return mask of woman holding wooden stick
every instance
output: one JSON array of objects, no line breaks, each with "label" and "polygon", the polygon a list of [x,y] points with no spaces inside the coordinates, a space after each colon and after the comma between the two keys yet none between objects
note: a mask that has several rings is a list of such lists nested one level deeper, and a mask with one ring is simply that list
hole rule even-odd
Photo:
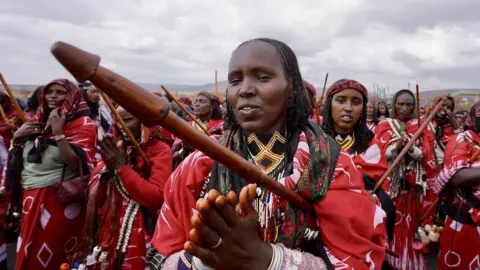
[{"label": "woman holding wooden stick", "polygon": [[[120,106],[115,110],[125,123],[125,127],[121,127],[118,122],[115,131],[115,136],[107,135],[100,141],[100,150],[102,158],[92,174],[87,215],[89,222],[86,227],[92,229],[94,220],[98,221],[98,239],[95,239],[93,230],[87,230],[87,245],[92,248],[95,241],[98,246],[91,250],[92,254],[87,259],[87,267],[92,265],[94,269],[145,269],[146,246],[153,234],[154,226],[157,218],[156,214],[163,202],[163,196],[165,184],[172,171],[172,153],[170,147],[157,136],[157,127],[147,128],[142,125],[140,121]],[[137,150],[128,139],[127,132],[131,133],[141,148]],[[98,208],[100,215],[96,220],[92,216]],[[139,152],[143,151],[148,160],[147,164]]]},{"label": "woman holding wooden stick", "polygon": [[[384,182],[382,186],[389,194],[394,201],[397,214],[394,235],[394,240],[389,247],[401,257],[397,258],[388,256],[388,262],[395,269],[426,269],[426,261],[421,251],[424,246],[421,241],[419,229],[423,227],[420,221],[421,217],[421,211],[422,199],[426,191],[427,183],[435,180],[435,165],[433,160],[434,142],[434,137],[430,129],[425,129],[401,162],[394,170],[389,180]],[[394,160],[419,127],[418,119],[414,115],[416,101],[414,94],[409,90],[405,89],[397,92],[393,98],[392,118],[388,118],[377,126],[375,134],[382,144],[386,144],[386,156],[389,164]]]},{"label": "woman holding wooden stick", "polygon": [[22,122],[17,111],[14,106],[9,97],[9,96],[2,92],[0,92],[0,104],[5,114],[6,120],[2,116],[0,119],[0,134],[4,139],[5,144],[7,149],[9,149],[13,134],[19,126],[21,126]]},{"label": "woman holding wooden stick", "polygon": [[268,39],[255,39],[243,43],[233,53],[229,65],[226,128],[221,143],[256,165],[266,174],[305,197],[313,205],[314,211],[306,211],[293,206],[285,200],[261,187],[250,184],[219,163],[199,152],[194,153],[185,159],[168,181],[165,202],[161,210],[152,244],[155,248],[150,255],[149,263],[150,269],[195,269],[273,269],[330,269],[334,267],[379,268],[385,255],[385,226],[374,222],[386,214],[373,203],[363,187],[362,179],[348,155],[316,125],[308,122],[311,110],[295,55],[289,47],[280,41]]},{"label": "woman holding wooden stick", "polygon": [[447,215],[441,238],[438,269],[475,269],[480,267],[479,257],[480,249],[480,157],[474,155],[480,147],[480,102],[477,102],[472,108],[465,124],[465,132],[454,135],[448,142],[445,149],[445,161],[444,168],[438,175],[432,189],[441,198],[441,208]]}]

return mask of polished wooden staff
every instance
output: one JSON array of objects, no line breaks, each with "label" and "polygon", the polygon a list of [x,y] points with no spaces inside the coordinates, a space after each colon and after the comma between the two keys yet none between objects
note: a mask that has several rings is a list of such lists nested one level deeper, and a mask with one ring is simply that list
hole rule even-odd
[{"label": "polished wooden staff", "polygon": [[143,159],[145,163],[149,167],[151,167],[151,164],[149,160],[144,152],[140,147],[140,146],[128,127],[127,127],[125,123],[118,113],[108,97],[107,97],[103,91],[97,88],[98,93],[100,94],[109,108],[113,115],[116,121],[120,124],[121,128],[125,131],[129,140],[137,150],[140,155]]},{"label": "polished wooden staff", "polygon": [[432,111],[427,117],[421,126],[417,130],[409,141],[403,148],[396,158],[388,168],[386,172],[382,176],[370,194],[374,194],[382,184],[390,175],[393,171],[396,166],[398,166],[401,160],[407,153],[414,143],[420,136],[423,131],[428,125],[429,123],[440,109],[445,101],[445,97],[436,105]]},{"label": "polished wooden staff", "polygon": [[23,111],[17,101],[14,94],[13,93],[6,82],[1,72],[0,75],[0,79],[11,100],[11,101],[14,105],[18,113],[20,118],[24,123],[28,122],[28,121]]},{"label": "polished wooden staff", "polygon": [[188,115],[190,119],[194,122],[201,128],[203,132],[209,136],[211,136],[211,135],[205,127],[199,123],[195,116],[188,111],[183,105],[182,103],[177,100],[165,86],[161,85],[162,90],[163,89],[167,96],[169,96],[179,107],[182,111]]},{"label": "polished wooden staff", "polygon": [[71,45],[61,42],[57,42],[52,46],[51,51],[58,61],[80,82],[89,80],[117,102],[147,126],[161,125],[188,144],[201,151],[213,159],[218,161],[247,181],[258,184],[295,205],[304,209],[312,209],[312,205],[307,202],[303,197],[262,173],[259,168],[210,138],[186,122],[174,113],[169,110],[169,102],[157,96],[125,78],[99,65],[100,57],[84,51]]},{"label": "polished wooden staff", "polygon": [[[321,109],[321,105],[323,104],[324,95],[325,95],[326,86],[328,79],[329,73],[327,72],[324,80],[324,84],[322,92],[320,99],[320,107]],[[318,111],[318,115],[319,114],[322,112]]]}]

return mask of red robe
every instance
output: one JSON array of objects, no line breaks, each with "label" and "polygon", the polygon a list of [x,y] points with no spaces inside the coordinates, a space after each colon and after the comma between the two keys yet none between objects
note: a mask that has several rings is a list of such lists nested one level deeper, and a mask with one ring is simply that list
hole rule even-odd
[{"label": "red robe", "polygon": [[[411,187],[410,191],[400,191],[397,196],[393,198],[395,205],[397,214],[394,232],[394,239],[389,245],[390,249],[399,255],[399,259],[391,256],[387,256],[387,260],[391,266],[397,269],[426,269],[426,262],[424,256],[420,251],[413,249],[414,236],[418,226],[421,226],[422,204],[423,194],[418,194],[415,186],[416,172],[413,170],[403,174],[408,181]],[[427,183],[435,180],[435,166],[433,161],[434,141],[433,133],[429,129],[425,129],[419,138],[415,143],[415,146],[419,147],[422,151],[423,160],[422,165],[425,171]],[[385,150],[388,146],[396,144],[395,138],[397,135],[388,120],[382,120],[376,128],[375,134],[380,143],[385,144]],[[405,123],[405,132],[411,137],[417,131],[419,124],[417,119],[412,119]],[[391,189],[389,177],[382,185],[382,188],[390,194]],[[394,118],[390,121],[397,121]]]},{"label": "red robe", "polygon": [[[477,269],[480,265],[480,209],[472,207],[466,203],[461,201],[465,199],[463,192],[447,185],[451,178],[460,170],[464,168],[475,168],[480,169],[480,156],[470,164],[469,162],[471,158],[477,150],[480,145],[480,137],[471,131],[467,131],[452,137],[445,149],[445,165],[443,169],[432,186],[432,190],[437,194],[442,193],[442,199],[445,204],[453,206],[456,209],[461,209],[467,216],[469,215],[474,224],[464,224],[454,219],[455,217],[447,216],[442,234],[440,240],[440,249],[438,265],[438,269]],[[480,199],[480,186],[472,189],[478,201]]]},{"label": "red robe", "polygon": [[[17,243],[16,270],[37,269],[59,269],[60,265],[67,262],[67,256],[72,256],[80,246],[83,238],[85,219],[85,207],[80,203],[75,203],[68,205],[64,205],[59,202],[56,196],[56,189],[53,185],[47,187],[28,190],[23,190],[23,206],[20,233]],[[90,167],[93,163],[96,150],[96,127],[91,118],[83,116],[67,123],[64,128],[65,134],[69,143],[73,144],[82,149],[85,154],[87,163]],[[53,134],[48,137],[52,138]]]},{"label": "red robe", "polygon": [[[337,164],[332,182],[324,199],[314,206],[315,211],[318,221],[320,234],[325,245],[330,259],[336,269],[380,269],[384,259],[385,243],[384,211],[374,203],[364,189],[363,181],[360,172],[356,170],[351,158],[345,152],[341,152]],[[190,219],[196,211],[195,206],[203,185],[211,170],[214,161],[199,151],[197,151],[187,157],[174,172],[167,183],[167,188],[165,192],[165,201],[160,212],[152,244],[161,254],[168,256],[181,251],[192,227]],[[299,139],[299,146],[294,158],[294,171],[292,175],[278,181],[287,187],[293,189],[309,160],[310,156],[305,136],[302,132]],[[285,201],[280,199],[281,203]]]},{"label": "red robe", "polygon": [[[4,141],[7,151],[10,147],[10,144],[13,137],[13,133],[12,132],[4,121],[2,117],[0,117],[0,137],[1,135],[4,139]],[[6,112],[6,115],[8,119],[12,119],[18,117],[20,117],[19,116],[16,110],[13,109],[8,112]]]},{"label": "red robe", "polygon": [[[172,152],[170,147],[159,139],[150,139],[147,143],[141,144],[141,148],[149,159],[151,166],[150,176],[147,180],[140,174],[130,166],[126,166],[117,173],[127,193],[125,197],[120,192],[116,186],[112,185],[116,211],[114,215],[116,227],[116,231],[110,231],[111,225],[111,201],[112,197],[107,198],[107,184],[99,182],[100,173],[105,167],[104,161],[100,161],[94,172],[89,188],[91,192],[98,187],[98,189],[94,195],[96,199],[96,205],[102,209],[102,218],[97,220],[105,220],[105,222],[100,222],[101,232],[99,236],[100,246],[103,250],[108,252],[109,269],[113,269],[115,258],[115,251],[119,238],[122,221],[125,217],[127,208],[130,203],[125,199],[129,196],[136,204],[149,208],[152,213],[156,213],[160,208],[164,199],[163,195],[165,184],[172,171]],[[122,269],[144,269],[147,250],[151,236],[147,232],[143,217],[143,212],[139,208],[134,217],[132,231],[129,240]],[[138,156],[137,168],[141,168],[144,164],[142,157]],[[95,265],[94,269],[101,269],[100,263]],[[113,242],[109,241],[113,238]]]}]

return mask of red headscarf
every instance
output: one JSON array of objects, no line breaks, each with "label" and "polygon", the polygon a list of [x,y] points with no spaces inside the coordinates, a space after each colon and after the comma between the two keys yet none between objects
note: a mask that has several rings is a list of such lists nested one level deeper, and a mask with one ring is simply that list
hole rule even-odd
[{"label": "red headscarf", "polygon": [[192,102],[190,98],[186,97],[181,97],[177,100],[180,102],[185,104],[189,106],[192,106]]},{"label": "red headscarf", "polygon": [[316,92],[316,88],[310,83],[307,81],[305,80],[303,81],[305,86],[307,89],[308,90],[313,94],[313,97],[316,97],[317,96]]},{"label": "red headscarf", "polygon": [[336,82],[332,85],[330,87],[327,92],[327,97],[328,97],[344,90],[349,89],[353,89],[359,91],[363,96],[368,97],[368,92],[366,88],[360,83],[354,80],[343,79]]},{"label": "red headscarf", "polygon": [[480,100],[473,105],[467,118],[464,125],[465,125],[465,129],[468,129],[473,131],[477,133],[479,132],[479,125],[476,124],[479,123],[480,125]]},{"label": "red headscarf", "polygon": [[453,110],[455,107],[455,99],[449,94],[445,95],[442,95],[435,98],[433,103],[433,107],[434,107],[445,97],[450,100],[451,100],[453,105]]},{"label": "red headscarf", "polygon": [[89,115],[89,108],[87,104],[84,100],[80,91],[77,85],[70,81],[66,79],[58,79],[49,83],[43,88],[42,93],[41,103],[34,116],[34,121],[39,122],[45,123],[48,119],[49,113],[48,104],[46,103],[45,96],[47,91],[51,86],[55,85],[59,85],[64,87],[67,91],[64,101],[60,108],[61,115],[66,115],[67,122],[71,121],[80,115]]}]

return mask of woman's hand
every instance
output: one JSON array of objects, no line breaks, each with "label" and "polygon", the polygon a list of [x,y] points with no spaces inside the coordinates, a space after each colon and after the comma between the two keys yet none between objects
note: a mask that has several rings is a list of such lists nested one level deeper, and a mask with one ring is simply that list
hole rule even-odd
[{"label": "woman's hand", "polygon": [[445,110],[446,112],[446,118],[449,120],[452,125],[454,129],[460,129],[460,127],[453,112],[449,110]]},{"label": "woman's hand", "polygon": [[18,143],[21,139],[34,135],[40,135],[43,129],[44,125],[43,123],[37,122],[28,122],[24,124],[17,130],[16,130],[13,136],[13,141]]},{"label": "woman's hand", "polygon": [[120,142],[118,146],[111,134],[107,134],[99,143],[100,147],[100,151],[103,160],[107,167],[108,168],[113,171],[121,168],[125,166],[126,164],[125,152],[122,147]]},{"label": "woman's hand", "polygon": [[59,110],[61,108],[57,108],[53,110],[52,110],[49,116],[49,121],[52,128],[52,133],[55,135],[63,135],[64,131],[64,126],[66,121],[66,117],[63,113],[62,116]]},{"label": "woman's hand", "polygon": [[208,199],[199,199],[196,206],[200,214],[194,215],[191,220],[194,228],[190,232],[190,240],[184,244],[184,249],[191,254],[199,259],[205,264],[217,269],[267,269],[270,263],[272,256],[272,249],[270,245],[262,241],[258,235],[258,226],[257,213],[253,207],[253,203],[256,193],[256,185],[249,185],[243,188],[240,194],[240,203],[235,211],[233,206],[236,202],[236,196],[234,192],[230,192],[227,197],[221,195],[215,190],[211,190],[208,194]]}]

